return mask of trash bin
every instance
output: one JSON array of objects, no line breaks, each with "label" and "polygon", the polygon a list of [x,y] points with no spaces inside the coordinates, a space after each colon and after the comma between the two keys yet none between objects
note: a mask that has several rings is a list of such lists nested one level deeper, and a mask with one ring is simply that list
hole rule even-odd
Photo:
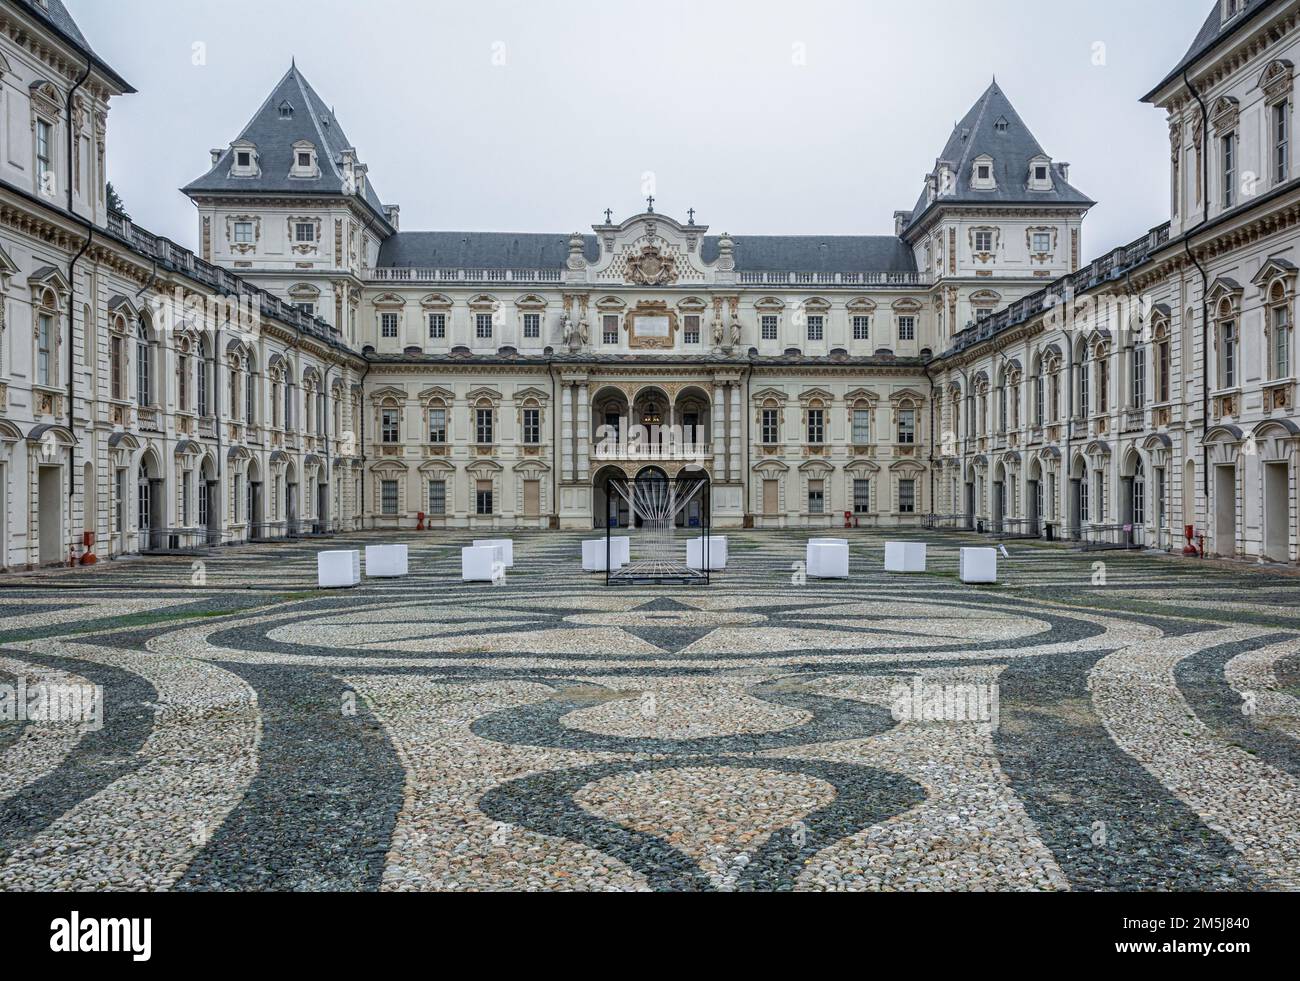
[{"label": "trash bin", "polygon": [[1048,522],[1045,524],[1046,534],[1046,540],[1051,542],[1056,540],[1055,531],[1055,526],[1053,522]]}]

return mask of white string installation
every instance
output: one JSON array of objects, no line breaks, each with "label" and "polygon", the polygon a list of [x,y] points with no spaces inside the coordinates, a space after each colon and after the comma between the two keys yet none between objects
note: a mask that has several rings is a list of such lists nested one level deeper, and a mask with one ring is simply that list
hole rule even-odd
[{"label": "white string installation", "polygon": [[640,519],[640,527],[635,539],[636,551],[628,565],[618,573],[620,578],[636,578],[693,577],[694,573],[688,568],[676,540],[677,519],[694,500],[702,496],[705,480],[674,481],[663,478],[640,478],[632,480],[610,482],[628,506],[633,527]]}]

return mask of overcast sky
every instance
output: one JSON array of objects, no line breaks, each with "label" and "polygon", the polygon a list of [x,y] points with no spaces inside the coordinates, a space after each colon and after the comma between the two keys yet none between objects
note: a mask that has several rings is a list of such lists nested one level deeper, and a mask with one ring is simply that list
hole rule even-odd
[{"label": "overcast sky", "polygon": [[1131,240],[1168,218],[1168,138],[1162,112],[1137,102],[1180,59],[1210,8],[1211,0],[1096,0],[1027,4],[1022,0],[653,0],[547,0],[543,2],[393,0],[65,0],[94,49],[140,91],[118,100],[110,116],[109,175],[138,224],[193,248],[198,235],[193,206],[176,189],[208,170],[208,150],[233,141],[296,56],[301,72],[336,113],[385,202],[401,204],[403,229],[572,232],[598,222],[607,206],[620,218],[644,209],[642,175],[654,174],[656,210],[684,219],[688,207],[715,233],[891,234],[893,211],[911,208],[952,127],[995,77],[1053,159],[1072,163],[1071,182],[1099,202],[1084,226],[1086,259]]}]

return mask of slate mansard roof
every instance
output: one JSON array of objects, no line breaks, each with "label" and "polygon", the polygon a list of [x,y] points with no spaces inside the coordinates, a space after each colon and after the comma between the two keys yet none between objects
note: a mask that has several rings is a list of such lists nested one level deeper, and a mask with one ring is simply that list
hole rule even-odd
[{"label": "slate mansard roof", "polygon": [[[296,66],[293,64],[235,141],[248,141],[256,147],[260,172],[257,177],[230,177],[233,149],[227,148],[208,172],[182,189],[188,195],[210,192],[305,193],[344,193],[345,180],[341,157],[345,149],[354,148],[333,113],[320,98]],[[294,158],[294,143],[306,141],[316,146],[319,176],[314,178],[290,177]],[[364,183],[366,202],[379,217],[384,218],[384,207],[368,176]],[[291,112],[282,116],[281,107],[287,104]]]},{"label": "slate mansard roof", "polygon": [[[377,264],[381,267],[418,268],[563,269],[567,263],[569,236],[558,234],[491,232],[410,232],[400,232],[384,241]],[[915,258],[910,248],[897,236],[737,236],[732,236],[736,269],[745,272],[916,272]],[[714,262],[718,256],[719,236],[705,236],[699,251],[704,262]],[[599,260],[600,248],[596,235],[584,235],[584,255],[589,263]]]},{"label": "slate mansard roof", "polygon": [[1221,0],[1215,0],[1214,5],[1185,55],[1155,88],[1142,98],[1142,102],[1150,102],[1159,91],[1219,44],[1278,0],[1244,0],[1242,10],[1228,21],[1223,21]]},{"label": "slate mansard roof", "polygon": [[97,55],[84,36],[62,0],[47,0],[44,5],[33,0],[24,0],[22,6],[85,56],[89,56],[95,66],[99,68],[125,94],[132,94],[137,91],[113,69]]},{"label": "slate mansard roof", "polygon": [[[954,170],[955,184],[949,193],[928,202],[928,189],[923,191],[910,217],[908,227],[916,227],[925,213],[942,204],[967,203],[1074,205],[1087,208],[1096,203],[1067,182],[1064,165],[1052,163],[1052,189],[1031,191],[1028,186],[1030,163],[1035,157],[1049,157],[999,87],[995,80],[954,129],[938,160],[948,162]],[[986,155],[992,159],[996,188],[992,190],[974,189],[971,183],[974,160]]]}]

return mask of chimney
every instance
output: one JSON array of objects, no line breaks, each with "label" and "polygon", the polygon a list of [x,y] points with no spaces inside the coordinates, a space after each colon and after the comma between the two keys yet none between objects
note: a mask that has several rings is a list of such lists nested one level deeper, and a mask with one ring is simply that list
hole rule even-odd
[{"label": "chimney", "polygon": [[1062,162],[1058,164],[1063,180],[1068,182],[1069,176],[1070,164],[1067,162]]},{"label": "chimney", "polygon": [[388,222],[396,232],[400,230],[400,206],[394,204],[384,206],[385,216]]},{"label": "chimney", "polygon": [[214,167],[219,161],[224,152],[225,152],[223,148],[214,148],[210,150],[211,159],[211,163]]}]

